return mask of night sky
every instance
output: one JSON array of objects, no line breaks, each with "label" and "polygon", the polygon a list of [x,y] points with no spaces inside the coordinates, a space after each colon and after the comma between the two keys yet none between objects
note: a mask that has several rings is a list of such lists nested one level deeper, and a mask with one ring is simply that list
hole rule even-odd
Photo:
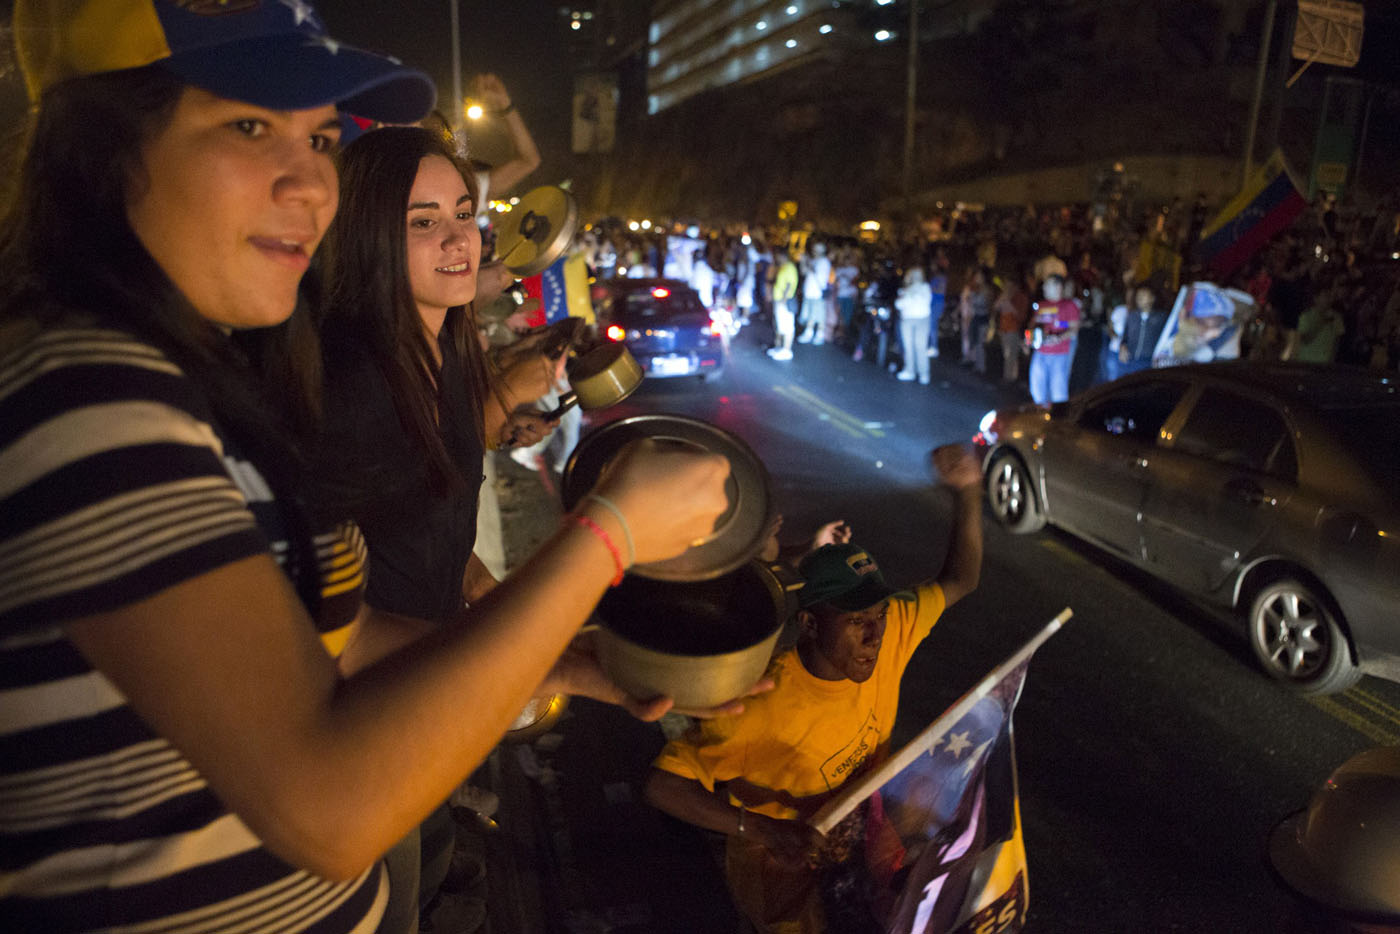
[{"label": "night sky", "polygon": [[[567,23],[557,12],[562,3],[539,0],[461,0],[463,82],[478,72],[494,72],[502,78],[548,162],[567,151],[572,89],[572,63],[566,39]],[[440,107],[450,106],[452,87],[450,79],[450,8],[447,0],[396,0],[392,4],[367,0],[322,0],[316,5],[333,36],[364,48],[386,52],[426,71],[438,83]],[[482,144],[489,147],[493,140],[483,139]]]}]

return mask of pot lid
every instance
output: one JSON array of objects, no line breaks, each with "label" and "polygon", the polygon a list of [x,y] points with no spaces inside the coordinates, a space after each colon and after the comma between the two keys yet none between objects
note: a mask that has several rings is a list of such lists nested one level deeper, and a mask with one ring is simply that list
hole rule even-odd
[{"label": "pot lid", "polygon": [[728,573],[753,558],[762,549],[771,513],[771,494],[767,470],[748,445],[732,434],[699,419],[675,414],[650,414],[621,419],[602,426],[586,435],[571,454],[562,476],[561,493],[565,508],[570,509],[590,491],[607,463],[630,441],[645,438],[723,455],[730,462],[730,474],[725,487],[729,504],[709,537],[676,556],[663,561],[635,564],[627,573],[664,581],[703,581]]},{"label": "pot lid", "polygon": [[519,204],[497,222],[497,254],[508,269],[519,278],[540,274],[562,256],[568,248],[578,227],[579,214],[576,200],[569,192],[556,186],[541,186],[520,197]]}]

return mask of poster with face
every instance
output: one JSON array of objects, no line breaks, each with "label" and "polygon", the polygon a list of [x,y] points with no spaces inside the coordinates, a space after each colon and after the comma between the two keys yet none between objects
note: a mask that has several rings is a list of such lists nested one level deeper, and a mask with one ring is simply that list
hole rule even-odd
[{"label": "poster with face", "polygon": [[1170,315],[1152,356],[1152,367],[1161,367],[1239,358],[1241,331],[1255,312],[1254,300],[1248,293],[1205,282],[1196,282],[1181,287]]},{"label": "poster with face", "polygon": [[1069,617],[1066,610],[889,760],[846,788],[810,820],[827,837],[818,869],[829,930],[885,932],[895,934],[1013,934],[1023,929],[1028,905],[1028,875],[1016,783],[1012,714],[1023,687],[1032,653]]}]

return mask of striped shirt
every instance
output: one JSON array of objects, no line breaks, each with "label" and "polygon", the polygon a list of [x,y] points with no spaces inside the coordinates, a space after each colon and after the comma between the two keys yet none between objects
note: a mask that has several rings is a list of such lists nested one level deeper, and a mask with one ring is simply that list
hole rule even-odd
[{"label": "striped shirt", "polygon": [[[131,603],[239,559],[270,551],[287,570],[291,560],[284,511],[262,476],[216,428],[196,386],[159,350],[120,331],[74,327],[44,331],[0,356],[0,930],[53,933],[97,930],[175,934],[374,931],[388,893],[383,873],[376,865],[351,882],[329,882],[280,861],[224,806],[182,754],[144,724],[114,684],[93,668],[66,638],[62,623]],[[323,596],[316,621],[334,652],[359,604],[364,582],[364,544],[355,528],[348,526],[314,537]]]}]

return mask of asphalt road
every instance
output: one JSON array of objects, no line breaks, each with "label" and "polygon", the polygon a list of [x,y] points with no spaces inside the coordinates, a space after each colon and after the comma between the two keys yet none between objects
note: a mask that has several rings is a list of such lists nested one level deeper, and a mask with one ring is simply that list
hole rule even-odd
[{"label": "asphalt road", "polygon": [[[1256,669],[1239,625],[1228,615],[1202,608],[1093,548],[1052,530],[1020,538],[995,527],[988,513],[984,569],[979,590],[948,612],[906,670],[896,744],[913,735],[1061,608],[1070,606],[1075,618],[1036,655],[1015,719],[1022,812],[1030,865],[1030,930],[1050,932],[1300,932],[1328,930],[1273,879],[1264,845],[1274,823],[1303,805],[1335,766],[1369,746],[1400,743],[1400,686],[1368,677],[1344,695],[1310,700],[1275,684]],[[772,362],[745,332],[736,340],[730,369],[713,384],[687,378],[650,381],[600,420],[647,412],[690,413],[745,438],[769,468],[786,539],[799,540],[827,519],[843,518],[896,582],[912,583],[936,574],[943,559],[950,499],[934,489],[926,455],[937,444],[970,439],[986,410],[1025,397],[1023,388],[999,385],[946,360],[934,360],[932,386],[904,383],[831,347],[797,347],[793,362]]]}]

